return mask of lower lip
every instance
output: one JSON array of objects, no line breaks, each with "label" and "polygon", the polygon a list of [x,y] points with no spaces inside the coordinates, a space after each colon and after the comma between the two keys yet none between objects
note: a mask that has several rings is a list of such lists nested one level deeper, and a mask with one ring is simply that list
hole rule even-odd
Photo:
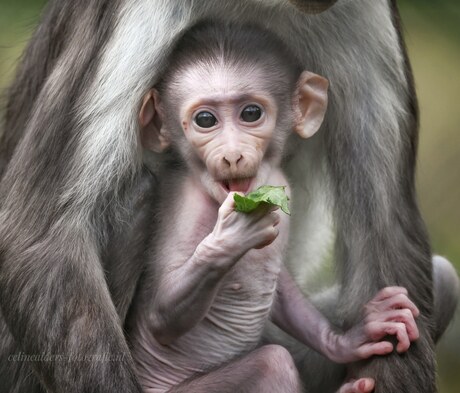
[{"label": "lower lip", "polygon": [[230,182],[230,184],[225,182],[220,182],[221,187],[224,189],[226,193],[233,192],[239,192],[246,193],[251,190],[251,187],[253,183],[254,178],[249,178],[240,181]]}]

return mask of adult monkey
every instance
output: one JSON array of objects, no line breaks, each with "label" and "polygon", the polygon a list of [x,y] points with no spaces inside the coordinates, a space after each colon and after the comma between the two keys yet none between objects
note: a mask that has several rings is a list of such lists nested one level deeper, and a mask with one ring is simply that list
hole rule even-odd
[{"label": "adult monkey", "polygon": [[[146,266],[127,326],[128,337],[140,382],[146,393],[201,392],[300,393],[301,385],[291,355],[280,345],[259,346],[268,318],[288,334],[337,363],[349,363],[392,352],[393,344],[381,340],[387,334],[397,335],[399,353],[403,353],[418,336],[415,319],[419,312],[405,295],[405,288],[385,288],[366,306],[359,322],[348,331],[337,333],[328,320],[309,303],[283,265],[289,232],[289,217],[264,204],[246,215],[234,210],[234,192],[250,192],[263,184],[284,185],[289,195],[289,185],[280,165],[287,153],[299,139],[312,137],[320,127],[326,111],[328,81],[304,69],[275,35],[255,25],[228,24],[224,21],[203,21],[189,29],[174,49],[168,69],[154,88],[146,94],[139,116],[142,145],[156,152],[164,152],[158,185],[161,190],[157,223]],[[367,393],[373,391],[375,380],[363,378],[356,381],[347,381],[339,388],[339,393]]]},{"label": "adult monkey", "polygon": [[[360,308],[379,287],[397,284],[405,287],[423,314],[418,321],[421,337],[404,358],[397,355],[373,360],[357,367],[357,375],[373,376],[379,383],[378,391],[435,392],[433,340],[442,333],[455,305],[455,278],[445,266],[446,276],[453,283],[440,306],[433,297],[431,252],[413,193],[417,122],[416,104],[404,50],[398,35],[395,1],[342,0],[322,15],[310,16],[302,12],[324,10],[334,2],[285,1],[237,0],[232,2],[151,0],[126,1],[86,0],[78,2],[53,1],[28,48],[10,97],[6,118],[3,161],[9,165],[2,182],[0,303],[6,324],[2,324],[2,353],[10,354],[19,349],[29,353],[93,355],[129,353],[121,329],[141,270],[142,232],[150,208],[143,195],[154,194],[154,185],[146,175],[140,180],[140,159],[136,120],[140,97],[157,80],[175,37],[200,18],[216,16],[246,21],[256,17],[287,40],[308,69],[326,76],[331,82],[330,109],[320,138],[301,146],[285,170],[294,173],[293,208],[299,212],[293,232],[307,239],[310,235],[301,224],[315,222],[322,191],[331,194],[337,228],[337,257],[342,270],[339,320],[347,327],[359,316]],[[31,365],[38,379],[31,378],[29,364],[8,362],[5,356],[1,365],[2,387],[11,392],[38,392],[38,381],[49,391],[139,392],[129,357],[120,362],[90,363],[36,362]],[[117,218],[126,210],[133,212],[133,204],[139,207],[127,219],[131,233],[124,235]],[[302,189],[314,190],[301,218]],[[433,326],[434,312],[445,313],[445,324]],[[300,243],[293,235],[293,245]]]}]

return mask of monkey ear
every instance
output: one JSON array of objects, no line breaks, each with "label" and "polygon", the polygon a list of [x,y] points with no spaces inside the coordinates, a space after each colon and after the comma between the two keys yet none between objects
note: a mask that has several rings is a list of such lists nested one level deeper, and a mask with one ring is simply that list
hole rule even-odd
[{"label": "monkey ear", "polygon": [[301,75],[299,79],[294,100],[294,109],[295,117],[294,130],[303,138],[308,138],[315,134],[322,124],[327,108],[329,81],[323,77],[305,70]]},{"label": "monkey ear", "polygon": [[143,147],[149,150],[159,153],[163,152],[170,145],[170,141],[164,134],[164,129],[161,117],[161,110],[159,107],[159,97],[158,93],[155,89],[151,89],[144,97],[141,109],[139,113],[139,118],[141,137],[141,142]]}]

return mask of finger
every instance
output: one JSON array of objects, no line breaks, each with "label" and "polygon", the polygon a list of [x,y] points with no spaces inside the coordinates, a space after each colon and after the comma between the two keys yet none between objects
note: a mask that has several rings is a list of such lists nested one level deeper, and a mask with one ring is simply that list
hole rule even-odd
[{"label": "finger", "polygon": [[356,390],[356,392],[361,393],[369,393],[373,391],[375,387],[375,382],[373,379],[369,378],[362,378],[360,379],[354,383],[354,386]]},{"label": "finger", "polygon": [[399,294],[403,294],[407,295],[408,293],[406,288],[397,286],[392,286],[390,287],[386,287],[380,290],[377,294],[373,299],[375,301],[381,301]]},{"label": "finger", "polygon": [[279,207],[278,206],[263,202],[254,210],[253,214],[256,216],[258,216],[262,217],[266,215],[279,209]]},{"label": "finger", "polygon": [[251,219],[253,222],[257,222],[261,219],[265,217],[272,211],[271,209],[271,205],[266,203],[260,203],[258,207],[252,211],[248,213],[246,213],[247,217]]},{"label": "finger", "polygon": [[396,336],[397,340],[398,340],[397,349],[398,352],[405,352],[410,346],[410,340],[408,334],[406,330],[406,325],[402,323],[398,322],[372,322],[366,325],[366,333],[370,341],[378,341],[388,335]]},{"label": "finger", "polygon": [[411,310],[407,309],[398,309],[394,310],[391,310],[379,313],[374,313],[369,315],[367,319],[371,319],[374,322],[400,322],[405,324],[407,333],[409,337],[410,341],[416,341],[419,337],[419,332],[418,327],[415,321]]},{"label": "finger", "polygon": [[263,217],[258,221],[258,225],[262,228],[269,227],[273,227],[278,225],[280,221],[280,216],[277,212],[272,212],[267,215]]},{"label": "finger", "polygon": [[278,228],[272,227],[266,230],[267,233],[265,237],[266,237],[267,240],[253,248],[258,249],[260,249],[265,247],[269,245],[275,241],[278,236],[279,232]]},{"label": "finger", "polygon": [[336,393],[355,393],[356,391],[353,386],[356,381],[354,380],[350,380],[350,381],[341,386],[338,392]]},{"label": "finger", "polygon": [[271,219],[273,223],[273,226],[277,226],[279,224],[281,219],[279,214],[275,212],[271,212],[270,215]]},{"label": "finger", "polygon": [[366,359],[372,356],[377,355],[386,355],[392,352],[394,348],[393,344],[389,342],[385,341],[374,343],[367,343],[358,348],[357,353],[360,359]]},{"label": "finger", "polygon": [[224,208],[226,210],[234,210],[235,206],[234,195],[237,194],[241,196],[244,196],[244,194],[240,192],[235,192],[231,191],[233,192],[229,192],[226,198],[223,203],[222,202],[221,208]]},{"label": "finger", "polygon": [[269,211],[272,212],[279,210],[280,208],[279,206],[271,204],[267,204],[269,208]]},{"label": "finger", "polygon": [[394,309],[409,309],[412,313],[414,317],[419,316],[420,312],[416,305],[404,294],[398,294],[388,298],[376,305],[376,309],[378,309],[382,311]]},{"label": "finger", "polygon": [[387,334],[391,335],[395,335],[398,341],[396,348],[399,354],[408,350],[410,346],[410,341],[404,324],[396,322],[387,322],[388,325],[386,329]]},{"label": "finger", "polygon": [[373,379],[369,378],[362,378],[358,380],[351,380],[343,385],[339,390],[338,393],[370,393],[374,390],[375,386],[375,382]]}]

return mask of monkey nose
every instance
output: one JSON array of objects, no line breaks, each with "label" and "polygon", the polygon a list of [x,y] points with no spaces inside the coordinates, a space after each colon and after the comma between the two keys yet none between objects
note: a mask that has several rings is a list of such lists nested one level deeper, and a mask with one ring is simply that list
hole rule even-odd
[{"label": "monkey nose", "polygon": [[239,153],[227,153],[223,158],[224,163],[230,168],[232,169],[236,169],[238,167],[238,163],[240,163],[243,158],[243,156]]}]

